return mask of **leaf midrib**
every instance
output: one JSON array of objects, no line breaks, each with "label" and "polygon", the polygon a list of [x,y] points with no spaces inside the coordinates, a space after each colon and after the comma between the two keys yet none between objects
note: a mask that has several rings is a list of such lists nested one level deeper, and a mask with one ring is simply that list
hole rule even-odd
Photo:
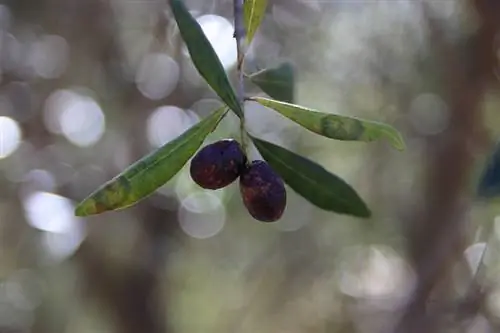
[{"label": "leaf midrib", "polygon": [[[256,5],[256,1],[252,1],[252,4],[250,14],[249,21],[248,23],[249,27],[252,27],[253,19]],[[247,41],[251,41],[250,37],[247,30]],[[250,0],[246,0],[248,1]]]}]

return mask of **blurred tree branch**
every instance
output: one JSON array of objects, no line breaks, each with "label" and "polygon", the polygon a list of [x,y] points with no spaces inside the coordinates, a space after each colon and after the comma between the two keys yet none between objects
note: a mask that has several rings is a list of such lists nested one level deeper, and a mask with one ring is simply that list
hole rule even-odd
[{"label": "blurred tree branch", "polygon": [[455,263],[463,254],[465,242],[463,215],[466,209],[466,188],[474,157],[481,119],[480,111],[482,98],[494,71],[495,63],[494,42],[498,31],[499,13],[498,2],[485,0],[473,2],[479,13],[479,28],[461,45],[452,45],[444,36],[439,22],[433,18],[431,10],[422,2],[423,9],[431,34],[431,43],[442,64],[445,86],[449,88],[446,95],[451,114],[448,128],[434,140],[429,140],[426,149],[429,155],[427,183],[423,206],[409,219],[407,233],[409,254],[418,278],[416,287],[395,332],[439,332],[438,323],[430,321],[426,311],[427,305],[433,292],[437,292],[438,297],[446,298],[449,294],[451,271]]}]

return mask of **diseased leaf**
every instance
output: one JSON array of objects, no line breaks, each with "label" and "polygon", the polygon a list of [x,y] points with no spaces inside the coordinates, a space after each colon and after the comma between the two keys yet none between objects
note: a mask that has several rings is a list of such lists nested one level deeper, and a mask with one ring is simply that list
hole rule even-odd
[{"label": "diseased leaf", "polygon": [[186,45],[194,65],[200,74],[217,94],[228,106],[232,110],[241,118],[243,114],[241,106],[231,85],[223,67],[217,55],[198,22],[190,13],[182,0],[169,0],[176,21],[181,35]]},{"label": "diseased leaf", "polygon": [[266,11],[267,4],[267,0],[245,0],[244,5],[244,21],[246,29],[246,38],[247,44],[250,44],[257,30],[261,23],[263,18]]},{"label": "diseased leaf", "polygon": [[362,141],[369,142],[384,138],[388,140],[394,148],[401,150],[405,150],[405,144],[401,135],[396,129],[389,125],[383,123],[365,120],[358,118],[324,113],[311,109],[300,106],[261,97],[254,97],[250,99],[276,111],[305,128],[313,132],[326,137],[338,140],[351,141]]},{"label": "diseased leaf", "polygon": [[227,108],[224,106],[185,132],[177,138],[169,142],[155,151],[139,160],[130,166],[120,174],[100,187],[76,207],[75,214],[79,216],[98,214],[107,211],[122,209],[132,205],[151,194],[177,174],[201,145],[209,133],[213,131],[227,113]]},{"label": "diseased leaf", "polygon": [[371,216],[371,212],[363,201],[352,187],[337,176],[329,172],[321,166],[316,163],[286,149],[265,141],[252,137],[253,142],[263,157],[291,188],[310,202],[323,210],[360,217],[366,218]]},{"label": "diseased leaf", "polygon": [[295,82],[294,81],[294,69],[292,65],[286,62],[275,68],[265,69],[249,75],[250,80],[269,96],[277,100],[290,103],[293,103],[294,99]]}]

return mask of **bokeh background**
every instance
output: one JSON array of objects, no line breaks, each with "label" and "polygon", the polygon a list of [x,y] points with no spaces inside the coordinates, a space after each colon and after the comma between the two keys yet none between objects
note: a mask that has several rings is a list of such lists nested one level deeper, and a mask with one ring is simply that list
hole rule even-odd
[{"label": "bokeh background", "polygon": [[[249,132],[309,157],[352,184],[373,210],[373,218],[364,220],[320,211],[289,189],[287,210],[280,222],[269,224],[253,221],[242,204],[237,183],[218,191],[203,191],[192,182],[186,168],[147,200],[126,210],[80,219],[73,215],[74,204],[139,158],[179,135],[221,104],[194,69],[166,0],[0,0],[0,333],[116,332],[131,333],[285,332],[289,333],[354,332],[498,332],[500,328],[499,241],[500,233],[500,205],[494,200],[479,200],[474,196],[477,180],[500,131],[498,79],[500,3],[495,0],[269,0],[268,12],[248,52],[248,72],[290,61],[296,70],[296,103],[324,111],[388,122],[403,132],[408,148],[403,152],[394,151],[386,142],[360,143],[334,141],[311,134],[269,110],[252,103],[245,104]],[[210,40],[226,70],[234,80],[236,59],[231,0],[185,0]],[[230,114],[206,143],[237,134],[238,120]],[[247,83],[248,94],[260,93]]]}]

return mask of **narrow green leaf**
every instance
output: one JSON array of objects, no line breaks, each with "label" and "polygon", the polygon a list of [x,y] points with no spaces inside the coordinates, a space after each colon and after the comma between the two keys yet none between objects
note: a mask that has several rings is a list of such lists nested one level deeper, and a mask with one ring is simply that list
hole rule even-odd
[{"label": "narrow green leaf", "polygon": [[401,134],[394,128],[384,123],[364,120],[358,118],[324,113],[311,109],[300,106],[261,97],[254,97],[250,99],[276,111],[305,128],[313,132],[326,137],[338,140],[351,141],[362,141],[369,142],[384,138],[388,140],[394,148],[401,150],[405,150],[405,144]]},{"label": "narrow green leaf", "polygon": [[269,96],[277,100],[290,103],[293,103],[294,97],[294,67],[289,63],[284,63],[275,68],[265,69],[249,75],[250,80]]},{"label": "narrow green leaf", "polygon": [[247,44],[250,44],[257,30],[261,23],[266,11],[267,4],[267,0],[245,0],[244,5],[244,19],[246,30],[246,38]]},{"label": "narrow green leaf", "polygon": [[306,158],[271,143],[252,137],[254,143],[262,156],[293,190],[316,206],[324,210],[365,218],[370,217],[371,213],[367,206],[352,187],[337,176],[329,172],[321,166]]},{"label": "narrow green leaf", "polygon": [[98,214],[107,211],[122,209],[130,206],[149,195],[176,175],[189,159],[199,148],[209,133],[215,129],[227,112],[225,105],[185,132],[177,138],[167,143],[155,151],[139,160],[130,166],[120,174],[103,185],[85,199],[76,207],[75,214],[79,216]]},{"label": "narrow green leaf", "polygon": [[221,63],[211,44],[205,35],[200,25],[190,13],[182,0],[169,0],[176,21],[181,35],[187,47],[194,65],[200,74],[217,94],[240,118],[243,117],[243,111]]}]

